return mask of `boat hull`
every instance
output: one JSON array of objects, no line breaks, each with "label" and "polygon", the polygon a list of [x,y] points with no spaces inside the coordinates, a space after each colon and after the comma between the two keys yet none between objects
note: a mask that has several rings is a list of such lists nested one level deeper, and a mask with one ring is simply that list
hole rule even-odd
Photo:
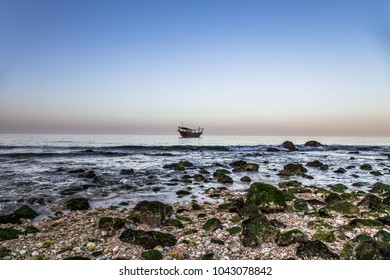
[{"label": "boat hull", "polygon": [[201,136],[202,134],[202,132],[195,133],[191,132],[186,132],[180,131],[178,130],[181,136],[181,137],[186,138],[197,138]]}]

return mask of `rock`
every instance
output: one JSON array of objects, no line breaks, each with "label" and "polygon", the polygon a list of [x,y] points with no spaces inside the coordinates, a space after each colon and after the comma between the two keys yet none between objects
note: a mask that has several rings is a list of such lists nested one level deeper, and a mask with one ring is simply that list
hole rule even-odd
[{"label": "rock", "polygon": [[332,191],[339,193],[344,193],[346,189],[347,191],[348,187],[343,184],[337,184],[335,185],[331,185],[330,188]]},{"label": "rock", "polygon": [[175,193],[179,196],[186,196],[191,194],[191,192],[184,190],[180,190]]},{"label": "rock", "polygon": [[69,174],[74,174],[83,173],[86,171],[83,169],[76,169],[68,171]]},{"label": "rock", "polygon": [[247,247],[256,247],[260,245],[265,242],[274,242],[278,238],[280,231],[269,222],[267,218],[264,215],[260,214],[242,222],[242,244]]},{"label": "rock", "polygon": [[321,162],[317,160],[313,160],[315,161],[308,162],[306,165],[306,166],[316,168],[318,168],[322,170],[327,170],[329,168],[328,165],[324,164]]},{"label": "rock", "polygon": [[310,140],[312,141],[309,141],[304,144],[305,146],[314,147],[319,147],[324,146],[319,142],[314,140]]},{"label": "rock", "polygon": [[124,242],[134,245],[139,245],[147,249],[152,249],[158,245],[165,247],[166,246],[172,247],[172,246],[176,245],[177,241],[175,237],[171,234],[155,231],[147,231],[127,229],[120,235],[119,239]]},{"label": "rock", "polygon": [[177,219],[169,219],[164,222],[164,226],[171,226],[182,229],[183,227],[184,229],[184,226],[181,221],[180,221]]},{"label": "rock", "polygon": [[353,217],[358,215],[359,213],[359,208],[356,206],[348,202],[344,201],[333,201],[328,204],[324,207],[319,210],[323,210],[326,214],[330,215],[336,213],[340,214],[347,217]]},{"label": "rock", "polygon": [[383,225],[380,221],[368,219],[354,219],[350,221],[349,224],[350,225],[354,227],[383,227]]},{"label": "rock", "polygon": [[370,192],[382,194],[386,192],[390,191],[390,186],[389,184],[385,184],[380,182],[378,182],[373,185],[372,186]]},{"label": "rock", "polygon": [[134,174],[134,169],[122,169],[120,173],[122,175],[129,175]]},{"label": "rock", "polygon": [[85,198],[72,198],[66,202],[66,208],[72,211],[83,210],[88,210],[90,207],[88,200]]},{"label": "rock", "polygon": [[302,199],[296,199],[293,201],[293,205],[294,207],[296,212],[307,212],[308,210],[308,205],[306,201]]},{"label": "rock", "polygon": [[259,167],[259,165],[254,163],[248,163],[246,164],[241,168],[245,171],[250,172],[258,171]]},{"label": "rock", "polygon": [[37,233],[40,231],[35,227],[31,226],[27,226],[24,231],[25,234],[30,234]]},{"label": "rock", "polygon": [[8,215],[0,216],[0,224],[20,224],[21,222],[20,218],[14,215],[14,214],[10,214]]},{"label": "rock", "polygon": [[366,207],[371,210],[377,210],[381,208],[383,204],[380,198],[372,194],[367,194],[365,198],[358,203],[358,206],[361,206]]},{"label": "rock", "polygon": [[25,205],[21,207],[13,212],[13,215],[19,218],[29,219],[33,219],[39,215],[39,214],[32,209],[32,208],[27,205]]},{"label": "rock", "polygon": [[385,217],[381,217],[377,219],[379,221],[385,225],[390,226],[390,216],[383,216]]},{"label": "rock", "polygon": [[308,239],[306,235],[304,233],[297,229],[295,229],[280,234],[278,238],[277,243],[280,246],[287,246],[295,243],[299,243],[306,242]]},{"label": "rock", "polygon": [[346,173],[346,170],[345,169],[340,167],[341,168],[339,168],[333,172],[336,173],[341,174]]},{"label": "rock", "polygon": [[292,163],[285,165],[283,170],[278,173],[278,175],[282,176],[286,176],[301,175],[307,172],[307,169],[300,164],[298,163]]},{"label": "rock", "polygon": [[267,152],[280,152],[280,149],[273,147],[268,147],[267,150]]},{"label": "rock", "polygon": [[125,221],[117,217],[111,218],[113,217],[103,217],[99,219],[98,226],[101,229],[111,230],[113,231],[118,230],[124,227],[125,225]]},{"label": "rock", "polygon": [[204,229],[206,231],[214,231],[220,228],[222,228],[222,223],[219,219],[215,218],[210,218],[212,219],[207,220],[205,224],[203,225],[202,229]]},{"label": "rock", "polygon": [[368,170],[366,171],[372,170],[372,166],[371,165],[366,163],[367,164],[362,164],[360,167],[361,170]]},{"label": "rock", "polygon": [[252,184],[247,193],[247,198],[245,204],[248,205],[255,205],[259,207],[263,211],[268,212],[279,211],[283,211],[287,206],[285,197],[284,193],[275,187],[271,185],[257,182]]},{"label": "rock", "polygon": [[203,175],[199,174],[195,174],[193,177],[195,181],[205,181],[206,179]]},{"label": "rock", "polygon": [[313,240],[317,240],[326,242],[330,243],[335,241],[336,237],[334,231],[322,230],[324,229],[318,228],[313,236]]},{"label": "rock", "polygon": [[13,239],[17,239],[19,235],[22,235],[23,233],[21,231],[9,228],[0,228],[0,241],[10,240]]},{"label": "rock", "polygon": [[286,141],[282,143],[283,148],[284,148],[290,151],[296,151],[296,146],[292,143],[294,142],[288,141]]},{"label": "rock", "polygon": [[240,233],[242,229],[240,228],[242,227],[234,227],[230,228],[226,231],[228,231],[230,235],[234,235]]},{"label": "rock", "polygon": [[213,174],[213,176],[215,179],[219,179],[217,178],[223,175],[230,174],[231,172],[225,169],[220,169],[216,170]]},{"label": "rock", "polygon": [[314,241],[307,241],[301,244],[297,247],[297,250],[296,254],[299,259],[308,260],[330,260],[339,259],[339,256],[328,249],[328,247],[320,241],[316,240]]},{"label": "rock", "polygon": [[81,177],[93,179],[97,177],[96,173],[92,170],[86,172],[79,176],[81,176]]},{"label": "rock", "polygon": [[221,174],[223,175],[218,176],[217,181],[220,183],[227,184],[231,184],[233,183],[233,179],[227,175]]},{"label": "rock", "polygon": [[341,256],[346,259],[369,260],[373,260],[390,259],[390,251],[389,244],[375,240],[370,236],[366,234],[360,234],[350,241],[344,245],[343,250],[342,248]]},{"label": "rock", "polygon": [[212,244],[223,245],[225,244],[225,242],[219,239],[211,239],[211,241],[210,241]]},{"label": "rock", "polygon": [[376,236],[374,236],[377,241],[385,243],[390,244],[390,232],[389,232],[385,230],[381,230],[379,231],[374,235]]},{"label": "rock", "polygon": [[78,256],[73,256],[65,258],[63,259],[66,260],[90,260],[90,258],[82,256],[80,256],[76,255]]},{"label": "rock", "polygon": [[147,260],[159,260],[163,259],[163,255],[157,250],[148,250],[150,251],[146,251],[141,254],[142,259]]},{"label": "rock", "polygon": [[183,254],[178,250],[172,250],[168,255],[172,257],[173,259],[178,260],[184,260],[185,258]]},{"label": "rock", "polygon": [[92,242],[88,242],[86,246],[88,250],[93,251],[94,251],[97,245],[95,244],[97,243]]},{"label": "rock", "polygon": [[251,182],[251,178],[247,176],[245,176],[241,178],[240,181],[246,183],[247,183]]},{"label": "rock", "polygon": [[325,197],[325,201],[326,203],[330,203],[336,201],[343,201],[343,198],[338,194],[335,193],[331,193]]},{"label": "rock", "polygon": [[259,208],[255,205],[247,205],[240,209],[238,213],[241,218],[250,218],[256,216],[260,214],[260,212]]},{"label": "rock", "polygon": [[172,206],[156,201],[141,201],[136,205],[132,214],[130,218],[133,221],[138,224],[141,223],[146,224],[150,226],[155,228],[160,227],[166,218],[172,214]]},{"label": "rock", "polygon": [[175,170],[176,171],[185,171],[186,169],[186,167],[191,167],[194,165],[190,162],[186,161],[180,161],[180,162],[167,165],[164,165],[164,168],[170,168]]},{"label": "rock", "polygon": [[241,199],[235,199],[237,200],[232,200],[229,202],[221,204],[218,207],[218,212],[223,212],[238,213],[241,208],[244,207],[244,201]]},{"label": "rock", "polygon": [[11,250],[4,248],[0,248],[0,258],[3,258],[9,256],[9,255],[11,252]]},{"label": "rock", "polygon": [[84,189],[80,186],[73,186],[64,190],[60,191],[60,195],[68,196],[69,195],[73,195],[80,192],[84,191]]},{"label": "rock", "polygon": [[383,174],[379,171],[371,171],[370,174],[376,176],[382,176]]},{"label": "rock", "polygon": [[230,166],[235,167],[243,168],[243,166],[247,164],[247,162],[243,160],[238,160],[240,161],[235,161],[229,164]]},{"label": "rock", "polygon": [[201,257],[201,260],[213,260],[214,258],[214,253],[208,253],[204,255]]}]

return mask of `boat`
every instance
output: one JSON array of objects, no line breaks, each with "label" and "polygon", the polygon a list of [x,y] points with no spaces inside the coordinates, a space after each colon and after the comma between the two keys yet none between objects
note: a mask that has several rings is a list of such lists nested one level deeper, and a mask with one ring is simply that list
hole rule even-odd
[{"label": "boat", "polygon": [[178,131],[183,138],[197,138],[201,136],[199,135],[202,135],[204,128],[200,128],[200,127],[196,129],[186,128],[188,127],[179,126],[178,129]]}]

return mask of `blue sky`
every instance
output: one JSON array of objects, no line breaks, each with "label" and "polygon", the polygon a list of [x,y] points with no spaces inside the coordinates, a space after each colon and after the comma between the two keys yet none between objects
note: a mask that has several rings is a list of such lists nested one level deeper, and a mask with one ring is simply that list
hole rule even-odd
[{"label": "blue sky", "polygon": [[202,126],[211,134],[302,135],[363,135],[390,136],[390,110],[390,1],[206,1],[58,1],[52,0],[40,1],[0,0],[0,132],[86,132],[172,134],[182,121],[189,126]]}]

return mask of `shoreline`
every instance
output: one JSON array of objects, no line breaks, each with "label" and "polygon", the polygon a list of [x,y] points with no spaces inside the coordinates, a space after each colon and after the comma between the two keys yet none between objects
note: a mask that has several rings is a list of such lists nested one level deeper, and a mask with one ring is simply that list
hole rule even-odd
[{"label": "shoreline", "polygon": [[[0,256],[3,260],[12,259],[176,259],[273,259],[277,260],[288,259],[390,259],[389,185],[379,184],[372,193],[348,192],[341,188],[331,191],[310,186],[305,186],[296,181],[289,181],[279,184],[279,189],[266,184],[258,183],[252,184],[246,195],[236,194],[226,188],[211,188],[204,191],[213,201],[200,204],[194,201],[187,203],[139,203],[132,209],[114,207],[103,208],[99,207],[82,211],[72,211],[66,214],[59,212],[54,217],[47,217],[37,222],[22,218],[22,224],[0,224],[0,229],[14,229],[21,232],[16,239],[0,241]],[[161,233],[166,234],[165,239],[155,240],[148,246],[136,239],[154,237]],[[283,202],[277,199],[282,192]],[[261,202],[257,201],[257,197],[262,197]],[[23,233],[28,229],[33,233]]]}]

